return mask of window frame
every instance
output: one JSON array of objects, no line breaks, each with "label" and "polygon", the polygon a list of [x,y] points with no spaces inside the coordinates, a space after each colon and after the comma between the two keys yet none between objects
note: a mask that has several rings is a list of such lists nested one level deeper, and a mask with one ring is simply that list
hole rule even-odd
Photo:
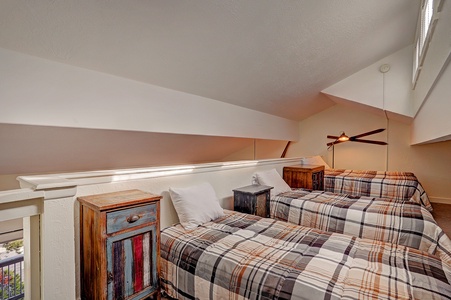
[{"label": "window frame", "polygon": [[412,82],[412,89],[415,89],[416,84],[419,77],[426,54],[429,47],[429,43],[431,39],[437,23],[442,6],[443,0],[422,0],[418,18],[413,50],[413,59]]}]

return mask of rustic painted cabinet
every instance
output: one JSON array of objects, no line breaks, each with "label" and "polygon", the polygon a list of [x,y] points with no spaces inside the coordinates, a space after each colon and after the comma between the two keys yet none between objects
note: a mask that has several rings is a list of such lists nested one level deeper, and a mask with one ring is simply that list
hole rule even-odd
[{"label": "rustic painted cabinet", "polygon": [[273,187],[261,185],[250,185],[244,187],[238,188],[233,190],[234,194],[234,210],[237,211],[250,214],[254,214],[263,217],[270,217],[270,209],[269,205],[270,199],[270,191]]},{"label": "rustic painted cabinet", "polygon": [[296,165],[292,166],[288,166],[283,168],[283,178],[291,188],[303,188],[315,190],[324,190],[324,166],[316,165]]},{"label": "rustic painted cabinet", "polygon": [[159,209],[161,196],[155,195],[138,190],[124,191],[83,197],[79,197],[80,207],[80,253],[81,299],[100,299],[104,300],[121,299],[143,299],[149,297],[160,298],[158,281],[160,248]]}]

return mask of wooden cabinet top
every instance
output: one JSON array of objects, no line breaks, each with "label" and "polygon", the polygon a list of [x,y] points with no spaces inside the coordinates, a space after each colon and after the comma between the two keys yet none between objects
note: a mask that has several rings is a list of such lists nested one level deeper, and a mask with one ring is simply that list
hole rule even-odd
[{"label": "wooden cabinet top", "polygon": [[299,164],[299,165],[286,166],[282,169],[289,171],[307,171],[316,172],[325,170],[323,165],[312,165],[302,164],[304,165]]},{"label": "wooden cabinet top", "polygon": [[239,192],[249,194],[257,194],[265,192],[270,190],[274,188],[270,186],[260,185],[250,185],[248,186],[247,186],[239,188],[232,190],[235,192]]},{"label": "wooden cabinet top", "polygon": [[161,196],[135,189],[136,190],[129,190],[109,193],[94,195],[78,197],[78,201],[83,204],[91,207],[96,210],[100,211],[112,209],[119,208],[126,206],[142,204],[160,200]]}]

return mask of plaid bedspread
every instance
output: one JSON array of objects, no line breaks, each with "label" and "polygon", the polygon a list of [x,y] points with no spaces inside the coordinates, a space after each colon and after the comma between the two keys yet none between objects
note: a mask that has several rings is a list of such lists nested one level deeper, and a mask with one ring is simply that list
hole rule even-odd
[{"label": "plaid bedspread", "polygon": [[313,191],[301,189],[295,189],[290,192],[286,192],[272,198],[270,204],[270,212],[271,218],[326,231],[346,234],[358,237],[398,244],[421,250],[439,256],[451,264],[451,240],[437,224],[430,212],[419,204],[400,200],[375,198],[362,196],[351,196],[320,191]]},{"label": "plaid bedspread", "polygon": [[186,231],[179,225],[164,229],[161,234],[161,281],[163,290],[171,297],[179,299],[387,299],[450,299],[451,295],[450,277],[450,266],[437,257],[412,248],[333,233],[329,233],[276,220],[238,213],[226,212],[226,216],[205,224],[191,231]]},{"label": "plaid bedspread", "polygon": [[414,174],[409,172],[394,172],[372,171],[362,171],[338,169],[325,170],[324,181],[324,187],[325,191],[356,196],[368,196],[382,198],[398,199],[415,202],[421,204],[432,212],[432,207],[427,195],[423,188]]}]

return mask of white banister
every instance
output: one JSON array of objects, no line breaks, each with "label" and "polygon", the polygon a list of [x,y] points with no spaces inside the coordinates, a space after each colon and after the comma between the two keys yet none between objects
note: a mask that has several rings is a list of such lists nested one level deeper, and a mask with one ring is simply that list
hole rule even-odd
[{"label": "white banister", "polygon": [[41,281],[42,277],[40,271],[40,265],[41,261],[40,252],[40,216],[43,212],[44,192],[27,188],[0,192],[0,222],[21,218],[23,221],[23,235],[25,252],[24,259],[24,263],[25,271],[24,275],[25,291],[25,300],[38,300],[43,299],[40,287],[42,283]]},{"label": "white banister", "polygon": [[0,222],[15,219],[33,216],[42,213],[42,202],[44,198],[44,193],[40,191],[34,191],[30,189],[16,189],[18,190],[2,191],[0,193]]}]

